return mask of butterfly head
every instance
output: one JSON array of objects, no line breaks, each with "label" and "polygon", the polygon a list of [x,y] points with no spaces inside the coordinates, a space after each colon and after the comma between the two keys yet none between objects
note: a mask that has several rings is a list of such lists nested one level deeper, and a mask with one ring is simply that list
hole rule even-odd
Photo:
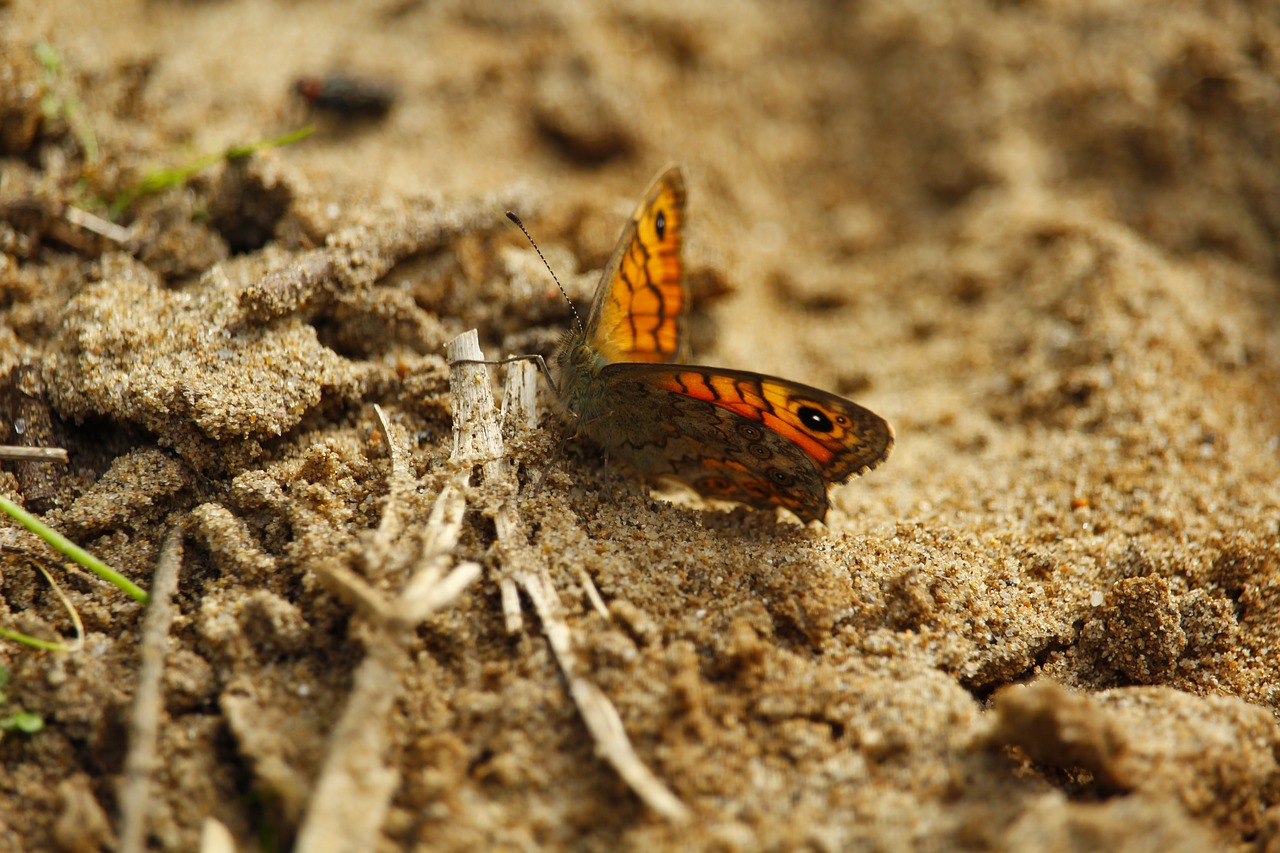
[{"label": "butterfly head", "polygon": [[558,391],[561,406],[576,417],[596,418],[601,414],[605,387],[600,377],[601,372],[610,361],[592,344],[584,333],[574,330],[565,335],[557,352],[556,359],[559,386]]},{"label": "butterfly head", "polygon": [[592,346],[585,334],[577,329],[571,329],[563,335],[556,357],[556,363],[561,375],[571,380],[576,377],[595,377],[608,362],[598,350]]}]

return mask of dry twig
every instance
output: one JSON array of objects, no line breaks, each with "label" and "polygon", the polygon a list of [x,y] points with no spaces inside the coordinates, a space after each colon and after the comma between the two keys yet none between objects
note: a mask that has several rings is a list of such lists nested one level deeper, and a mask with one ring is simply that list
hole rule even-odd
[{"label": "dry twig", "polygon": [[120,793],[120,853],[140,853],[146,849],[146,832],[151,776],[157,762],[157,748],[163,702],[162,682],[165,657],[174,610],[172,599],[177,587],[183,552],[181,528],[172,528],[164,540],[150,593],[150,599],[144,619],[141,647],[141,663],[130,723],[129,746]]},{"label": "dry twig", "polygon": [[11,461],[60,462],[64,463],[68,462],[68,455],[66,449],[58,448],[15,446],[6,445],[0,447],[0,460]]},{"label": "dry twig", "polygon": [[[318,572],[328,588],[346,602],[354,605],[371,624],[367,655],[358,668],[347,704],[331,735],[329,751],[303,821],[295,849],[303,853],[356,853],[377,848],[377,837],[400,775],[386,763],[389,744],[388,720],[402,685],[402,671],[411,659],[408,651],[416,625],[447,605],[481,574],[479,565],[463,562],[449,571],[465,512],[465,472],[447,483],[434,504],[419,550],[409,552],[416,555],[411,577],[398,597],[390,600],[356,573],[337,565],[322,567]],[[380,408],[376,409],[392,461],[390,492],[367,564],[381,566],[385,576],[399,559],[392,549],[402,538],[412,483],[400,447]]]},{"label": "dry twig", "polygon": [[[502,496],[494,514],[499,559],[533,603],[555,657],[569,685],[570,693],[601,755],[648,806],[675,823],[689,819],[688,808],[643,764],[631,745],[615,708],[596,686],[576,671],[571,630],[562,615],[563,608],[541,557],[529,546],[527,530],[517,508],[515,478],[503,455],[502,436],[486,390],[476,392],[466,406],[455,407],[455,450],[473,454],[472,463],[482,463],[487,487],[495,487]],[[533,390],[537,375],[533,366],[525,361],[511,364],[503,410],[509,429],[527,428],[536,422],[536,404]],[[459,359],[482,360],[474,330],[451,342],[448,349],[453,393],[470,392],[473,387],[488,389],[488,376],[482,364],[454,364]],[[503,585],[502,598],[507,629],[519,624],[517,596]],[[589,578],[586,586],[593,605],[607,617],[607,610]],[[482,401],[488,396],[488,408]]]},{"label": "dry twig", "polygon": [[231,833],[224,824],[212,817],[206,817],[202,825],[199,853],[236,853],[235,843]]}]

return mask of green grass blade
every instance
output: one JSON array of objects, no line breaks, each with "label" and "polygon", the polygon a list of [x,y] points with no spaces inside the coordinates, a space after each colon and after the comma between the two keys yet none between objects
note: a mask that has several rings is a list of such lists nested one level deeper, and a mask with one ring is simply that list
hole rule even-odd
[{"label": "green grass blade", "polygon": [[53,548],[96,575],[115,586],[136,600],[145,604],[150,600],[147,592],[97,558],[37,519],[20,506],[4,496],[0,496],[0,510],[12,518],[28,530],[37,535]]},{"label": "green grass blade", "polygon": [[74,649],[61,641],[52,641],[39,639],[10,628],[0,627],[0,638],[41,650],[57,652],[70,652]]}]

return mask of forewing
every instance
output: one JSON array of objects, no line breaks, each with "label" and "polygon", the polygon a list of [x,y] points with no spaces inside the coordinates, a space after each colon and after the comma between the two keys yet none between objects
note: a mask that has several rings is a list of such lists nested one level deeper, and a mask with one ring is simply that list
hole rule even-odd
[{"label": "forewing", "polygon": [[681,254],[685,221],[685,190],[681,169],[673,167],[660,174],[622,232],[619,243],[605,269],[595,295],[586,331],[590,345],[609,362],[682,362],[687,354],[686,319],[690,302]]}]

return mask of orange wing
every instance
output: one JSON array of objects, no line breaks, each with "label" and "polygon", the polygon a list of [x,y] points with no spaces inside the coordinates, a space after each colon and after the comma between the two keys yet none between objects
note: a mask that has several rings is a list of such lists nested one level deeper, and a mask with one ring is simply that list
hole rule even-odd
[{"label": "orange wing", "polygon": [[784,506],[806,521],[824,518],[828,507],[827,488],[876,467],[888,456],[895,439],[887,421],[853,402],[809,386],[759,374],[719,368],[626,363],[606,365],[599,375],[607,386],[608,414],[580,423],[581,432],[646,476],[669,477],[686,483],[706,497],[738,501],[755,507]]},{"label": "orange wing", "polygon": [[609,362],[682,362],[688,349],[685,331],[689,297],[681,256],[683,237],[686,193],[680,167],[670,167],[657,178],[625,228],[595,293],[586,331],[589,344]]},{"label": "orange wing", "polygon": [[702,367],[632,366],[620,364],[607,366],[601,374],[611,386],[626,381],[643,384],[724,409],[755,422],[799,448],[828,482],[839,483],[877,466],[888,454],[894,443],[893,430],[883,418],[855,403],[813,387],[765,375],[729,369]]}]

